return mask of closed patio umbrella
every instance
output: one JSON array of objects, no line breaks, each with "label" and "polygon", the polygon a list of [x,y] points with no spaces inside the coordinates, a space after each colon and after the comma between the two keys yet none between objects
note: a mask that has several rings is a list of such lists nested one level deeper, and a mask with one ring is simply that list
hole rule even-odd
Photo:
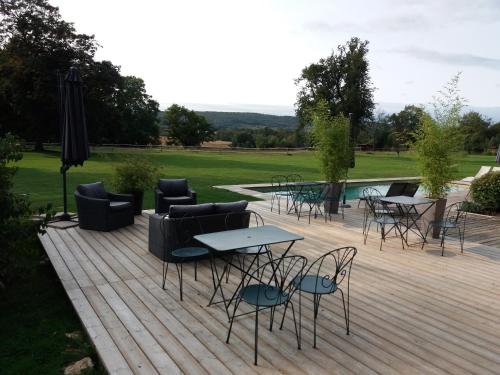
[{"label": "closed patio umbrella", "polygon": [[60,170],[63,178],[64,212],[59,220],[70,220],[70,216],[67,212],[67,197],[66,174],[67,170],[72,166],[83,165],[84,161],[89,158],[89,148],[86,125],[85,112],[83,98],[82,81],[79,71],[75,67],[71,67],[64,80],[59,75],[60,105],[61,137],[61,157],[62,165]]}]

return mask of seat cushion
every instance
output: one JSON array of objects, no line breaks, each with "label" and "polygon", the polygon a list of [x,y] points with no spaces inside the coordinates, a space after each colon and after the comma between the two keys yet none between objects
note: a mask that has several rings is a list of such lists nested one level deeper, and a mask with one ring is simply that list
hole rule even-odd
[{"label": "seat cushion", "polygon": [[193,198],[192,197],[184,196],[177,196],[175,197],[164,197],[162,198],[164,202],[171,204],[178,205],[189,204],[193,202]]},{"label": "seat cushion", "polygon": [[205,256],[209,254],[209,250],[207,248],[199,247],[184,247],[172,251],[171,255],[174,257],[178,258],[182,258],[182,260],[187,260],[191,259]]},{"label": "seat cushion", "polygon": [[299,277],[293,280],[293,284],[299,289],[307,293],[318,294],[329,294],[335,292],[337,286],[334,280],[328,277],[316,275],[307,275],[302,278],[301,282]]},{"label": "seat cushion", "polygon": [[189,217],[210,215],[214,213],[214,208],[212,203],[204,203],[206,204],[192,205],[171,205],[169,209],[169,218],[178,218]]},{"label": "seat cushion", "polygon": [[240,290],[240,295],[243,300],[249,304],[257,306],[274,306],[283,304],[288,301],[288,294],[283,292],[280,288],[271,285],[263,284],[256,284],[252,285],[248,285]]},{"label": "seat cushion", "polygon": [[248,202],[249,201],[244,200],[240,200],[242,201],[223,203],[215,203],[214,206],[214,211],[217,215],[218,214],[237,212],[243,212],[247,208]]},{"label": "seat cushion", "polygon": [[95,182],[97,183],[82,184],[77,187],[78,192],[84,196],[91,198],[104,199],[108,199],[108,197],[107,193],[104,188],[104,186],[102,182]]},{"label": "seat cushion", "polygon": [[132,203],[130,202],[118,201],[111,201],[110,203],[110,207],[111,211],[119,211],[130,208],[132,205]]},{"label": "seat cushion", "polygon": [[158,183],[158,188],[162,191],[164,195],[168,197],[187,196],[188,194],[188,185],[186,179],[160,179]]}]

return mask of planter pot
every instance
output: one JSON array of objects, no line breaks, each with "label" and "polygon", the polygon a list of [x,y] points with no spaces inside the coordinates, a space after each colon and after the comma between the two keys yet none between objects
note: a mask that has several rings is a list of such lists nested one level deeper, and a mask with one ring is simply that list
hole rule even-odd
[{"label": "planter pot", "polygon": [[326,185],[328,186],[328,191],[326,195],[325,200],[324,207],[325,213],[332,214],[337,214],[338,210],[342,191],[343,183],[330,183]]},{"label": "planter pot", "polygon": [[129,194],[132,194],[134,199],[133,206],[134,204],[134,215],[141,215],[142,212],[143,202],[144,191],[134,191]]},{"label": "planter pot", "polygon": [[[424,215],[423,220],[424,218],[425,227],[421,229],[425,230],[429,222],[434,221],[438,221],[443,220],[446,207],[447,199],[445,198],[438,198],[434,204]],[[432,238],[438,239],[440,235],[441,227],[432,227]]]}]

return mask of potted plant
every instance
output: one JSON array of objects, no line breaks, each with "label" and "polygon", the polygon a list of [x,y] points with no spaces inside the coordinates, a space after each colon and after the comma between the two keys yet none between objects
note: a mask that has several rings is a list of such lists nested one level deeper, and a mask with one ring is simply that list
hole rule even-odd
[{"label": "potted plant", "polygon": [[140,215],[142,211],[143,203],[144,190],[152,187],[158,176],[158,168],[152,164],[147,159],[141,158],[131,158],[116,166],[113,178],[113,184],[116,190],[120,193],[132,194],[134,197],[134,207],[135,215]]},{"label": "potted plant", "polygon": [[[416,152],[418,169],[422,178],[422,184],[430,199],[436,200],[433,210],[429,210],[428,220],[442,220],[446,205],[446,200],[449,184],[453,179],[457,163],[457,157],[463,143],[463,138],[459,130],[460,113],[463,107],[463,100],[460,96],[458,88],[459,75],[456,75],[434,99],[434,117],[425,112],[414,135],[413,147]],[[434,227],[433,238],[439,238],[440,227]]]},{"label": "potted plant", "polygon": [[338,213],[339,202],[342,191],[342,184],[340,181],[346,177],[351,158],[349,143],[349,119],[342,115],[331,116],[327,102],[321,99],[315,107],[312,113],[312,119],[311,140],[321,164],[321,169],[324,175],[326,181],[329,185],[328,194],[325,200],[325,211],[329,213]]}]

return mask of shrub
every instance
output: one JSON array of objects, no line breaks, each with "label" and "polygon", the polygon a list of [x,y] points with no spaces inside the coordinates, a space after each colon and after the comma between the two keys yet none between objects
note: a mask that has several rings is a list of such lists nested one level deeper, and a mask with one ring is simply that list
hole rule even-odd
[{"label": "shrub", "polygon": [[[1,240],[0,249],[0,284],[8,284],[16,278],[29,274],[38,258],[39,242],[36,233],[42,233],[51,215],[47,214],[43,220],[33,220],[33,215],[28,196],[12,193],[13,177],[18,169],[10,164],[22,159],[22,145],[20,139],[8,133],[4,138],[0,138],[0,236]],[[50,209],[50,204],[44,209],[39,209],[37,214],[47,213]]]},{"label": "shrub", "polygon": [[475,203],[479,204],[484,210],[492,212],[496,212],[500,211],[500,172],[491,172],[477,179],[475,179],[471,185],[471,191],[472,197]]},{"label": "shrub", "polygon": [[342,115],[332,116],[326,102],[322,100],[316,106],[312,114],[312,125],[311,134],[313,144],[321,163],[321,167],[327,182],[337,182],[346,177],[348,167],[350,163],[349,128],[349,119]]},{"label": "shrub", "polygon": [[158,176],[159,169],[146,159],[142,158],[131,158],[116,167],[113,177],[113,185],[118,192],[123,193],[130,193],[143,191],[147,189],[152,188]]}]

